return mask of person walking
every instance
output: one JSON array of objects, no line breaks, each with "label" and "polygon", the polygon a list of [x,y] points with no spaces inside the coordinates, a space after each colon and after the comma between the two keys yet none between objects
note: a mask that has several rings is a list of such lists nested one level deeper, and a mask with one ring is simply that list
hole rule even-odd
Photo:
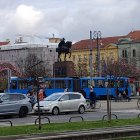
[{"label": "person walking", "polygon": [[115,102],[119,101],[120,100],[119,95],[119,90],[118,85],[115,90]]},{"label": "person walking", "polygon": [[27,97],[30,98],[30,102],[32,106],[33,109],[34,104],[37,102],[36,97],[34,91],[34,90],[29,91],[31,90],[29,90],[27,94]]},{"label": "person walking", "polygon": [[128,88],[127,84],[124,91],[125,97],[125,99],[129,100],[128,101],[129,103],[130,99],[130,98],[128,94],[128,90],[127,86]]},{"label": "person walking", "polygon": [[40,102],[41,101],[45,98],[46,98],[46,95],[43,89],[40,89],[38,94],[38,98]]},{"label": "person walking", "polygon": [[86,93],[82,87],[80,91],[80,92],[84,97],[86,100]]},{"label": "person walking", "polygon": [[91,85],[90,90],[89,98],[90,100],[90,104],[91,108],[95,108],[96,102],[96,92],[95,94],[94,89]]}]

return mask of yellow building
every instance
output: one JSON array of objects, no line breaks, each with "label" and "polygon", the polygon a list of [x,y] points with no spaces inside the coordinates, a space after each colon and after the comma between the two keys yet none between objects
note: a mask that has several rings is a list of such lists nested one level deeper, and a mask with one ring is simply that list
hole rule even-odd
[{"label": "yellow building", "polygon": [[[93,40],[91,41],[90,39],[84,40],[79,41],[72,45],[71,52],[71,57],[69,60],[67,56],[67,61],[73,61],[75,65],[75,68],[77,72],[77,76],[90,76],[90,71],[91,66],[92,66],[92,76],[96,76],[99,74],[98,69],[99,67],[101,72],[102,68],[103,70],[103,66],[105,62],[109,59],[114,60],[112,61],[117,61],[118,59],[118,53],[117,42],[120,37],[119,36],[117,37],[109,37],[100,39],[97,43],[97,40]],[[98,44],[99,49],[98,58],[100,58],[101,59],[97,59],[97,44]],[[90,53],[92,49],[92,65],[91,65],[90,60],[91,60]],[[98,67],[98,64],[100,64],[100,66]]]}]

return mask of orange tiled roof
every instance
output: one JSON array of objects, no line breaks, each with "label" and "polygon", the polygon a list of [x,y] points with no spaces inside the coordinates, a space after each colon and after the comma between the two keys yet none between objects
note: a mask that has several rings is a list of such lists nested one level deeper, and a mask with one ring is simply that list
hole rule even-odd
[{"label": "orange tiled roof", "polygon": [[0,42],[0,46],[4,45],[8,45],[10,42],[11,41],[6,41],[4,42]]},{"label": "orange tiled roof", "polygon": [[128,37],[134,40],[135,41],[140,41],[140,30],[136,30],[138,31],[132,31],[125,37]]},{"label": "orange tiled roof", "polygon": [[[112,43],[113,44],[117,44],[118,40],[118,39],[123,38],[130,38],[135,41],[140,41],[140,30],[136,30],[138,31],[133,31],[128,34],[129,35],[122,36],[108,37],[99,39],[99,43],[101,48],[103,48],[108,45]],[[79,50],[86,49],[90,49],[91,45],[91,40],[89,39],[85,39],[87,40],[83,40],[79,41],[72,45],[72,50],[77,50],[81,49]],[[97,47],[97,40],[93,40],[92,45],[93,49]]]},{"label": "orange tiled roof", "polygon": [[[76,43],[72,45],[72,50],[77,50],[82,49],[80,50],[85,49],[90,49],[91,45],[91,40],[89,39],[85,40],[82,40],[78,42],[76,42]],[[99,39],[99,42],[98,43],[99,43],[101,48],[103,48],[109,44],[112,43],[112,44],[116,44],[119,38],[122,38],[124,36],[118,36],[116,37],[108,37]],[[97,45],[97,40],[93,40],[92,43],[93,50],[95,48],[96,48]]]}]

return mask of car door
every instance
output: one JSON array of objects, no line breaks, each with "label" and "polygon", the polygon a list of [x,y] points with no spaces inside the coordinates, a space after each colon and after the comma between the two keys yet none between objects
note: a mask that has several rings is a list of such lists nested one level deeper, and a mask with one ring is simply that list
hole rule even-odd
[{"label": "car door", "polygon": [[1,99],[2,101],[0,105],[0,113],[3,114],[17,114],[19,110],[19,95],[17,94],[4,94]]},{"label": "car door", "polygon": [[71,103],[70,109],[73,111],[77,111],[80,103],[80,99],[81,95],[72,93],[70,95],[70,105]]},{"label": "car door", "polygon": [[71,104],[70,106],[69,94],[66,94],[64,95],[60,98],[59,103],[60,112],[70,111],[70,108]]},{"label": "car door", "polygon": [[13,107],[11,101],[11,95],[9,94],[4,94],[1,98],[0,109],[0,113],[3,114],[7,114],[13,112]]},{"label": "car door", "polygon": [[17,114],[19,111],[20,105],[22,101],[20,99],[20,94],[11,94],[10,102],[11,104],[11,108],[12,112],[15,112]]}]

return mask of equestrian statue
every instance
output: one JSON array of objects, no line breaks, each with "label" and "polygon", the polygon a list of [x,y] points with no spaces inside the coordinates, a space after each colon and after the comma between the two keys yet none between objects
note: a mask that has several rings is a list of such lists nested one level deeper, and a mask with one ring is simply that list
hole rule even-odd
[{"label": "equestrian statue", "polygon": [[71,56],[71,50],[72,42],[70,41],[65,42],[65,38],[62,38],[60,41],[59,45],[58,43],[58,48],[56,48],[56,52],[58,52],[58,61],[61,61],[61,56],[60,58],[61,54],[65,53],[63,54],[65,54],[64,59],[65,62],[66,60],[66,55],[69,54],[69,59]]}]

